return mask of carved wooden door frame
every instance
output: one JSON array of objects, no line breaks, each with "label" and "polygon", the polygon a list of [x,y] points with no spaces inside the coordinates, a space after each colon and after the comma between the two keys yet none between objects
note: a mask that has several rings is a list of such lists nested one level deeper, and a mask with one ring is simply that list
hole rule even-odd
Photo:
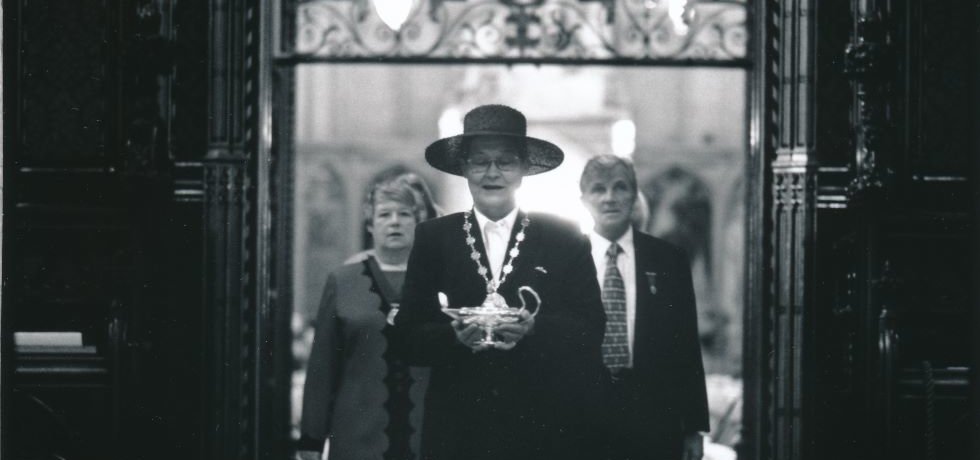
[{"label": "carved wooden door frame", "polygon": [[[209,84],[210,150],[203,164],[206,237],[205,274],[212,348],[207,351],[213,374],[208,378],[208,426],[220,427],[205,441],[214,458],[272,458],[288,451],[290,348],[292,205],[292,104],[293,92],[293,68],[297,63],[321,60],[295,56],[275,57],[282,36],[291,36],[293,26],[276,14],[293,15],[296,3],[288,0],[278,4],[256,0],[212,0],[210,80]],[[743,458],[798,458],[801,439],[804,326],[815,203],[813,184],[815,165],[812,149],[813,101],[811,88],[815,0],[750,1],[748,55],[738,66],[748,69],[748,131],[745,334],[743,370],[745,378]],[[469,62],[475,59],[438,58],[432,62]],[[424,58],[393,58],[392,62],[427,62]],[[672,65],[706,65],[703,61],[685,60]],[[515,60],[490,58],[479,61],[511,62]],[[540,59],[518,59],[522,62],[547,62]]]}]

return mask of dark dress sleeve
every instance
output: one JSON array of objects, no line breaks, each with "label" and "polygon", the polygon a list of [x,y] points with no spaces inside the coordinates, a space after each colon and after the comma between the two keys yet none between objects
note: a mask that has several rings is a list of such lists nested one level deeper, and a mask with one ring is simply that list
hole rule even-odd
[{"label": "dark dress sleeve", "polygon": [[301,430],[303,450],[311,450],[322,451],[323,445],[331,430],[330,422],[335,393],[341,372],[344,346],[341,327],[337,312],[336,297],[337,281],[335,275],[331,274],[327,279],[315,323],[315,335],[309,359],[304,387]]},{"label": "dark dress sleeve", "polygon": [[430,232],[428,226],[423,224],[416,227],[415,242],[409,257],[402,294],[401,308],[394,322],[392,339],[397,345],[399,352],[409,364],[423,366],[435,366],[448,364],[464,358],[472,352],[457,340],[450,323],[451,319],[441,311],[438,301],[438,276],[445,263],[440,252],[437,232]]},{"label": "dark dress sleeve", "polygon": [[682,429],[685,434],[701,431],[706,432],[710,431],[709,423],[705,380],[698,329],[696,303],[689,259],[683,251],[676,250],[676,272],[680,282],[679,298],[680,314],[677,337],[679,341],[677,348],[680,354],[679,358],[681,394],[687,399],[678,407],[683,407],[681,417]]}]

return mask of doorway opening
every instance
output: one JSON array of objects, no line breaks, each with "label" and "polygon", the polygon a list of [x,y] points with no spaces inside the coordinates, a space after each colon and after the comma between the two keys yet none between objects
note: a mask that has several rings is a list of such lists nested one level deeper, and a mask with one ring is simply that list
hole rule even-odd
[{"label": "doorway opening", "polygon": [[592,223],[580,200],[578,180],[588,157],[609,153],[631,158],[636,166],[641,205],[635,227],[681,246],[690,256],[697,300],[702,351],[707,377],[711,428],[709,458],[732,458],[741,430],[741,355],[746,217],[744,173],[747,159],[746,73],[745,69],[625,67],[590,65],[397,64],[311,63],[295,67],[293,246],[293,374],[291,390],[293,435],[297,437],[306,364],[313,336],[313,326],[327,274],[369,246],[362,213],[367,193],[378,179],[402,172],[413,172],[427,182],[439,207],[447,214],[471,207],[464,179],[439,173],[426,164],[422,153],[430,141],[462,132],[462,114],[483,103],[501,103],[515,107],[527,115],[529,135],[550,140],[565,150],[565,162],[553,172],[527,178],[517,198],[522,209],[556,214],[578,223],[585,232]]},{"label": "doorway opening", "polygon": [[527,114],[529,135],[551,140],[566,152],[565,164],[548,174],[525,180],[518,203],[525,210],[555,213],[590,229],[591,223],[579,200],[578,178],[589,156],[612,153],[634,160],[642,202],[636,227],[685,248],[691,258],[712,424],[707,458],[732,459],[741,433],[743,312],[749,299],[746,236],[756,234],[760,208],[749,201],[761,185],[755,174],[757,156],[750,156],[749,129],[758,122],[750,111],[749,6],[745,0],[612,0],[569,2],[545,0],[490,0],[385,2],[377,0],[282,0],[273,29],[278,127],[275,142],[283,183],[274,214],[286,222],[288,241],[278,243],[290,279],[289,312],[278,312],[279,336],[293,338],[276,346],[291,350],[291,423],[295,429],[300,419],[305,366],[313,335],[311,327],[328,273],[364,250],[370,242],[362,215],[367,192],[377,180],[408,171],[426,181],[443,213],[458,212],[470,206],[464,180],[440,174],[426,164],[422,152],[431,141],[462,131],[462,115],[477,105],[496,102],[512,106]]}]

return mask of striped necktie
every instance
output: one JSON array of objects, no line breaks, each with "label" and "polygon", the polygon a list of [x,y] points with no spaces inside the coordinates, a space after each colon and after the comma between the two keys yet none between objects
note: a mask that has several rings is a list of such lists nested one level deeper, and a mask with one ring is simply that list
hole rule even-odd
[{"label": "striped necktie", "polygon": [[612,371],[616,371],[628,366],[629,360],[628,335],[627,329],[625,284],[617,265],[618,256],[623,249],[616,243],[612,243],[606,253],[606,265],[602,290],[602,300],[607,318],[605,334],[602,346],[604,364]]}]

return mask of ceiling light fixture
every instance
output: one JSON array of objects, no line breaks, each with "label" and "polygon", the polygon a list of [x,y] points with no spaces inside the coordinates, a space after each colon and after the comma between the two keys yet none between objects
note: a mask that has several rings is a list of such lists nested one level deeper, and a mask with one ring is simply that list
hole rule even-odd
[{"label": "ceiling light fixture", "polygon": [[417,0],[371,0],[377,14],[384,23],[392,30],[396,32],[400,30],[411,14]]}]

